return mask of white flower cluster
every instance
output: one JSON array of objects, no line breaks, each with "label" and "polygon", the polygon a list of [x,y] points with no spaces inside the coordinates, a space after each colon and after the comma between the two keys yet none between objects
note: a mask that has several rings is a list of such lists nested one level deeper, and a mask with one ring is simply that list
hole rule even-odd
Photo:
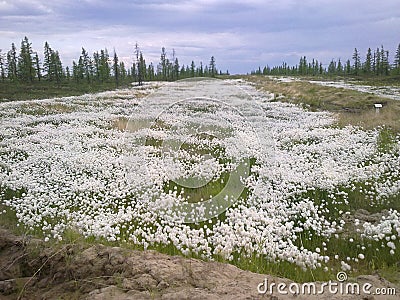
[{"label": "white flower cluster", "polygon": [[[148,247],[152,245],[172,245],[185,254],[196,253],[208,258],[219,255],[232,260],[235,254],[251,255],[255,253],[271,260],[292,262],[304,268],[316,268],[328,262],[325,243],[311,250],[304,246],[302,238],[311,238],[313,234],[328,239],[344,228],[344,221],[330,217],[335,212],[328,210],[327,201],[340,204],[349,202],[347,190],[355,189],[358,181],[369,187],[371,201],[382,201],[400,193],[399,144],[388,153],[380,153],[377,148],[378,131],[364,131],[355,127],[337,128],[331,126],[335,120],[333,115],[323,112],[308,112],[298,106],[277,102],[269,102],[242,80],[205,80],[196,82],[186,81],[169,84],[155,91],[151,85],[142,90],[132,89],[68,98],[0,103],[0,190],[3,203],[14,210],[19,222],[29,228],[42,230],[46,239],[61,239],[65,228],[73,227],[85,236],[103,237],[111,241],[128,241]],[[221,217],[199,224],[184,224],[176,208],[183,204],[190,208],[194,197],[206,200],[222,190],[228,175],[243,162],[250,167],[249,159],[253,159],[250,174],[234,184],[246,186],[247,196],[240,199],[226,199],[233,203]],[[399,212],[392,210],[389,216],[378,225],[365,223],[363,237],[381,240],[390,236],[387,246],[394,251],[400,234]],[[308,194],[316,190],[329,191],[325,200],[318,204]],[[115,121],[127,119],[126,131],[117,130]],[[193,213],[201,214],[208,209],[200,205],[193,209]],[[137,98],[138,93],[149,93],[147,98]],[[182,188],[176,182],[188,184],[188,189]],[[348,271],[349,265],[342,261],[342,268]],[[209,208],[218,211],[220,202]]]}]

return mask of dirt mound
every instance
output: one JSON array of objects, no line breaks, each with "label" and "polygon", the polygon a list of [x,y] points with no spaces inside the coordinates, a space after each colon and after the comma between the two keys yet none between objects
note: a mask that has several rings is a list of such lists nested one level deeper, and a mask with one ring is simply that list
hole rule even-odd
[{"label": "dirt mound", "polygon": [[[114,300],[131,299],[219,299],[320,299],[379,299],[377,296],[348,296],[327,294],[319,295],[299,295],[295,296],[278,294],[275,288],[275,294],[259,294],[257,287],[267,279],[269,284],[285,283],[287,286],[292,282],[288,280],[241,270],[231,265],[214,262],[206,262],[199,260],[161,254],[154,251],[134,251],[118,247],[107,247],[101,244],[93,245],[85,245],[75,244],[50,246],[42,241],[34,239],[29,240],[16,236],[0,228],[0,299],[110,299]],[[358,277],[358,282],[369,282],[375,287],[389,287],[389,283],[375,276]],[[387,295],[381,299],[391,299]]]}]

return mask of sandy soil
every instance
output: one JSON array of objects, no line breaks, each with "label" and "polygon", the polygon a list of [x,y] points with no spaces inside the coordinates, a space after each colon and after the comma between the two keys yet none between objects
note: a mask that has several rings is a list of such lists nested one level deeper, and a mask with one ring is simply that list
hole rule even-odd
[{"label": "sandy soil", "polygon": [[[324,294],[316,295],[281,295],[275,287],[273,295],[268,292],[260,294],[257,288],[264,289],[264,285],[258,286],[266,280],[269,285],[283,283],[289,286],[292,281],[267,275],[253,273],[241,270],[232,265],[161,254],[154,251],[135,251],[117,247],[108,247],[100,244],[92,245],[69,244],[59,245],[49,245],[37,239],[28,239],[14,235],[5,229],[0,229],[0,299],[109,299],[113,300],[132,299],[216,299],[220,300],[227,299],[400,299],[399,296],[354,295],[330,294],[326,288]],[[383,279],[369,274],[369,276],[360,276],[355,279],[360,285],[367,282],[375,288],[396,287]],[[315,283],[319,290],[322,283]]]}]

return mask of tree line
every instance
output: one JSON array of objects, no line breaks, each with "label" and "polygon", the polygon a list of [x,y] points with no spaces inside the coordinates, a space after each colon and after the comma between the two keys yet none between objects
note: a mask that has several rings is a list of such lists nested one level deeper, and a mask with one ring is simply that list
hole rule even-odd
[{"label": "tree line", "polygon": [[201,63],[197,66],[193,60],[190,65],[180,64],[174,49],[171,57],[168,56],[165,47],[162,47],[159,63],[155,66],[151,63],[147,64],[137,42],[133,50],[133,63],[129,66],[119,59],[115,49],[111,56],[106,48],[95,52],[91,55],[86,49],[82,47],[81,53],[78,59],[72,62],[72,67],[67,66],[63,67],[59,52],[51,48],[47,40],[44,45],[43,61],[40,60],[38,53],[33,51],[31,43],[26,36],[21,42],[21,46],[18,53],[15,43],[12,43],[9,51],[5,53],[0,50],[0,76],[1,82],[11,82],[32,83],[42,81],[58,83],[65,82],[74,82],[78,84],[85,83],[101,83],[113,81],[117,86],[122,83],[135,81],[140,85],[145,81],[151,81],[155,80],[170,81],[192,77],[214,77],[222,72],[217,70],[215,57],[212,55],[208,64]]},{"label": "tree line", "polygon": [[262,70],[260,66],[257,70],[251,72],[251,74],[264,75],[309,75],[313,76],[320,75],[343,76],[377,76],[400,75],[400,44],[399,44],[395,53],[393,63],[390,65],[389,58],[389,51],[382,46],[373,51],[369,47],[365,55],[365,59],[362,61],[360,52],[356,47],[351,60],[347,59],[344,63],[339,58],[337,61],[333,59],[327,66],[315,59],[308,62],[306,56],[302,56],[298,64],[294,66],[289,66],[285,61],[282,65],[273,67],[265,66]]}]

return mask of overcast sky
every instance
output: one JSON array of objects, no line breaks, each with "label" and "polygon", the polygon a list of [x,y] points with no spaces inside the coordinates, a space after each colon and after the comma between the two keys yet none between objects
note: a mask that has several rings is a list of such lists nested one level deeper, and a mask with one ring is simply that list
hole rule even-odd
[{"label": "overcast sky", "polygon": [[173,1],[153,0],[149,1],[73,0],[0,0],[0,50],[9,51],[11,42],[15,42],[18,48],[23,37],[27,35],[36,51],[43,52],[44,41],[48,41],[52,48],[59,51],[64,65],[71,65],[73,60],[79,58],[82,45],[90,52],[106,48],[111,52],[115,49],[120,58],[128,63],[132,61],[134,43],[138,42],[147,62],[158,64],[162,45],[166,48],[168,54],[171,55],[174,48],[180,63],[189,64],[193,58],[197,66],[200,61],[208,65],[211,55],[215,56],[218,69],[228,70],[232,73],[245,73],[264,65],[275,66],[285,61],[291,64],[296,64],[301,56],[318,59],[327,64],[333,59],[350,59],[356,46],[364,56],[368,47],[374,49],[383,44],[390,52],[391,60],[400,40],[400,0],[381,0],[377,1],[361,0],[211,0],[177,0]]}]

